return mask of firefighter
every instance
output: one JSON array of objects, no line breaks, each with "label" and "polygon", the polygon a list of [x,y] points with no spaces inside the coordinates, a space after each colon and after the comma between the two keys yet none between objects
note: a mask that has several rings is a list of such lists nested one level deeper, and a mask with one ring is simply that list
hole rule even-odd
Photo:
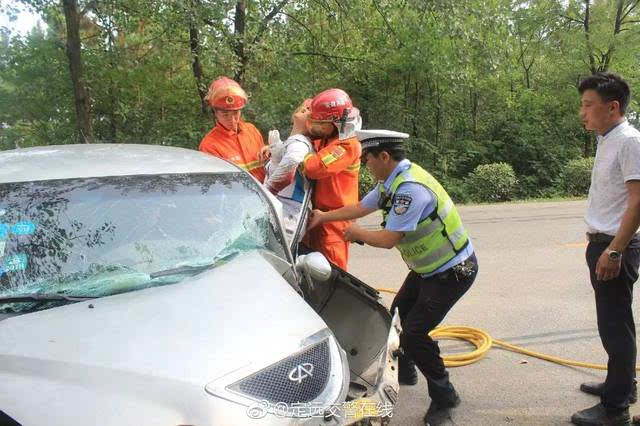
[{"label": "firefighter", "polygon": [[[312,139],[315,151],[305,157],[301,166],[302,171],[307,178],[315,181],[312,203],[314,208],[323,211],[333,210],[358,202],[358,180],[361,150],[359,142],[355,136],[355,132],[361,125],[359,110],[354,107],[348,94],[341,89],[333,88],[319,93],[312,99],[306,123],[306,135]],[[347,269],[349,244],[343,237],[344,230],[348,225],[349,221],[336,221],[323,224],[307,231],[303,243],[311,249],[320,251],[335,265],[345,270]]]},{"label": "firefighter", "polygon": [[391,305],[391,312],[398,310],[402,327],[400,342],[405,354],[400,356],[398,376],[400,384],[413,385],[417,382],[416,365],[427,380],[431,404],[424,421],[434,424],[447,417],[448,410],[458,405],[460,400],[442,360],[437,342],[428,335],[443,319],[456,302],[465,294],[475,280],[478,265],[471,241],[454,204],[445,190],[427,171],[405,158],[403,143],[408,134],[382,130],[365,130],[357,132],[362,145],[362,158],[367,168],[378,182],[377,186],[359,202],[330,212],[314,211],[308,228],[336,220],[345,221],[365,216],[379,209],[383,210],[384,230],[366,230],[354,224],[343,230],[346,241],[361,241],[371,246],[385,248],[397,247],[410,271]]},{"label": "firefighter", "polygon": [[262,183],[265,177],[265,171],[261,153],[265,145],[262,136],[255,126],[241,119],[241,113],[246,104],[248,98],[246,93],[237,82],[229,78],[222,76],[212,82],[205,98],[215,113],[216,125],[201,141],[199,150],[230,161],[247,171]]}]

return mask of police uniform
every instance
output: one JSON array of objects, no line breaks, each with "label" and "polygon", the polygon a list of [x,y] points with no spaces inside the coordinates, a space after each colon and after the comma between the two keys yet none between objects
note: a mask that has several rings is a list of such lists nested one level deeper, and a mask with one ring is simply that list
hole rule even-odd
[{"label": "police uniform", "polygon": [[[413,362],[427,379],[429,394],[436,408],[448,408],[458,404],[459,399],[443,363],[437,342],[427,336],[444,318],[450,309],[471,286],[477,274],[478,266],[472,243],[465,229],[455,206],[446,192],[436,179],[418,165],[406,160],[401,160],[384,182],[380,182],[361,202],[362,206],[369,209],[378,208],[383,209],[384,229],[404,233],[403,237],[397,245],[407,266],[411,269],[391,306],[391,312],[398,308],[403,330],[400,338],[405,354],[400,359],[399,379],[401,383],[414,384],[417,379]],[[397,132],[364,130],[356,133],[364,151],[381,145],[388,147],[401,142],[409,135]]]}]

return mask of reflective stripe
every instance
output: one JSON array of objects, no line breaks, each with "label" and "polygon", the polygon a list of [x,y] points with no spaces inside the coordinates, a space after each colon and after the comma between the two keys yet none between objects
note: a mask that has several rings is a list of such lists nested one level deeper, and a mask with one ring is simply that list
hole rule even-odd
[{"label": "reflective stripe", "polygon": [[329,154],[325,156],[320,160],[325,164],[323,165],[327,166],[336,161],[337,161],[338,157],[337,159],[333,154]]},{"label": "reflective stripe", "polygon": [[454,205],[452,201],[450,200],[448,200],[443,208],[437,212],[440,217],[444,219],[451,211]]},{"label": "reflective stripe", "polygon": [[429,266],[437,262],[443,258],[452,258],[455,256],[455,252],[450,245],[445,245],[434,251],[429,252],[426,256],[420,257],[414,260],[410,258],[409,259],[405,258],[411,269],[416,268],[424,268]]},{"label": "reflective stripe", "polygon": [[427,225],[420,227],[420,223],[416,229],[416,230],[409,232],[405,233],[405,237],[400,241],[404,244],[409,244],[413,243],[437,230],[439,228],[443,226],[443,224],[438,218]]},{"label": "reflective stripe", "polygon": [[458,245],[456,244],[462,239],[466,239],[466,232],[463,226],[458,229],[451,235],[451,240],[454,245]]},{"label": "reflective stripe", "polygon": [[359,161],[358,163],[348,166],[346,170],[349,171],[359,171],[361,166]]},{"label": "reflective stripe", "polygon": [[[439,218],[435,219],[427,225],[418,224],[416,230],[406,233],[402,241],[403,244],[411,244],[443,227],[443,221],[446,220],[446,216],[451,212],[454,205],[452,201],[448,201],[443,209],[438,212]],[[461,237],[456,236],[460,231],[456,231],[454,234],[454,241],[457,241]],[[464,229],[460,229],[462,233],[460,235],[464,236]]]},{"label": "reflective stripe", "polygon": [[255,162],[251,162],[245,165],[241,165],[241,167],[245,168],[249,171],[253,170],[254,169],[259,168],[263,166],[263,163],[259,161],[253,161]]}]

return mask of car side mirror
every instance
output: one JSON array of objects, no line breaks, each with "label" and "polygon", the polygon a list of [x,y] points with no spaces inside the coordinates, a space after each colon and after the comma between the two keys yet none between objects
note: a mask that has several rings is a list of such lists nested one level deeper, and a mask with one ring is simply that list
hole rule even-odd
[{"label": "car side mirror", "polygon": [[309,274],[314,280],[321,281],[327,281],[331,276],[332,269],[330,263],[321,252],[313,252],[308,254],[298,256],[296,263],[296,270],[299,272],[303,272]]}]

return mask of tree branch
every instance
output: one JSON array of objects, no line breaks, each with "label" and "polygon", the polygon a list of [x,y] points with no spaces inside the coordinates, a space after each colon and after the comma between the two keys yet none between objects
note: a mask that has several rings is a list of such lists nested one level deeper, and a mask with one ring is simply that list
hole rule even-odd
[{"label": "tree branch", "polygon": [[376,0],[372,0],[374,5],[374,6],[383,19],[383,20],[388,28],[394,36],[398,42],[400,48],[404,47],[402,42],[399,38],[397,34],[392,27],[384,14],[379,7],[379,6]]},{"label": "tree branch", "polygon": [[584,23],[584,21],[581,21],[575,18],[570,17],[565,15],[560,15],[561,17],[566,19],[566,20],[574,22],[580,25],[583,25]]},{"label": "tree branch", "polygon": [[275,17],[288,2],[290,0],[282,0],[277,4],[275,5],[271,11],[264,17],[256,34],[253,40],[253,45],[257,44],[260,40],[263,34],[266,30],[270,21]]},{"label": "tree branch", "polygon": [[640,2],[640,0],[636,0],[634,3],[629,5],[629,9],[623,13],[622,17],[621,18],[621,22],[633,11]]},{"label": "tree branch", "polygon": [[372,64],[372,62],[365,59],[359,58],[348,57],[333,55],[326,54],[319,52],[313,52],[297,51],[288,53],[294,56],[318,56],[326,58],[335,59],[345,60],[349,61],[362,62]]}]

